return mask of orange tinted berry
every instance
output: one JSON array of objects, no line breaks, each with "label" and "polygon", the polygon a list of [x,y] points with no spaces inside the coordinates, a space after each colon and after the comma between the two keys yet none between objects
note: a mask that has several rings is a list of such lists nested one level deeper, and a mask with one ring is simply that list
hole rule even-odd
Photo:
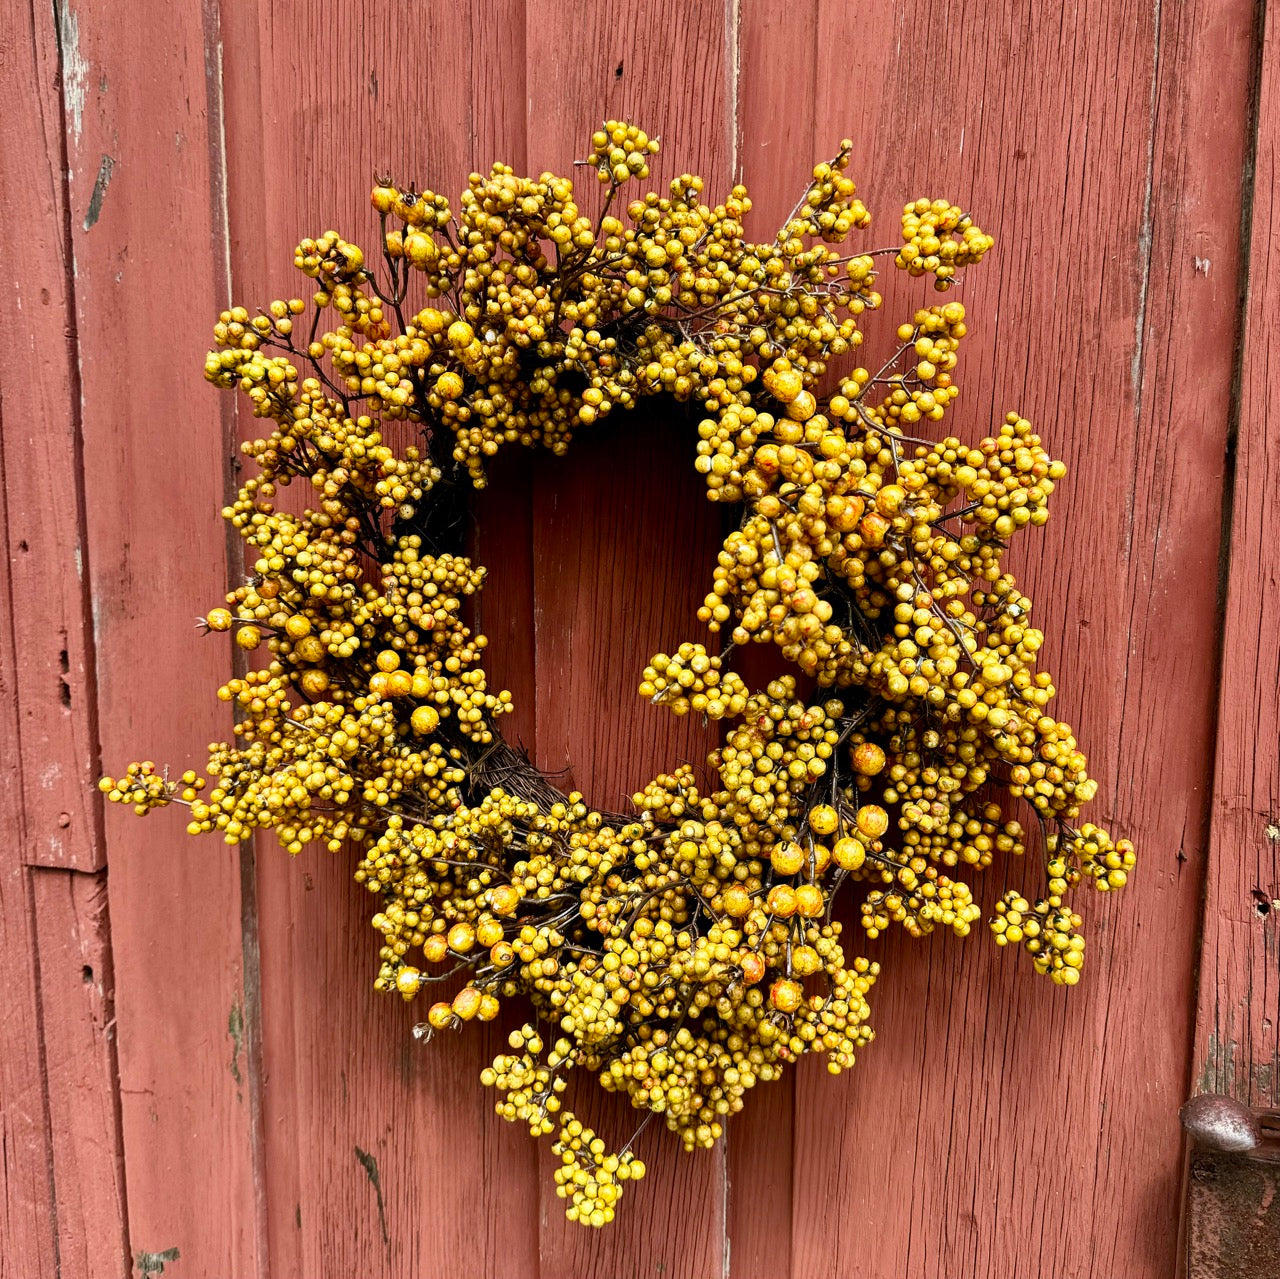
[{"label": "orange tinted berry", "polygon": [[878,805],[868,804],[858,809],[855,819],[858,831],[868,839],[878,839],[884,835],[888,828],[889,817],[886,811]]},{"label": "orange tinted berry", "polygon": [[825,836],[833,834],[838,829],[839,819],[836,809],[830,805],[823,804],[811,809],[809,815],[809,824],[812,831],[819,836]]},{"label": "orange tinted berry", "polygon": [[790,1014],[796,1012],[800,1007],[803,996],[803,987],[799,982],[789,979],[779,979],[771,985],[769,995],[769,1001],[772,1007],[783,1013]]}]

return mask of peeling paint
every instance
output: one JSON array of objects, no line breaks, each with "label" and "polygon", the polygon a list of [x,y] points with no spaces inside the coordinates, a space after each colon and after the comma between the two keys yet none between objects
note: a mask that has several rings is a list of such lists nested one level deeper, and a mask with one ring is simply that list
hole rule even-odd
[{"label": "peeling paint", "polygon": [[1255,1097],[1270,1099],[1274,1096],[1273,1089],[1275,1077],[1275,1071],[1272,1064],[1263,1062],[1252,1064],[1251,1071],[1251,1084]]},{"label": "peeling paint", "polygon": [[80,52],[78,18],[64,2],[57,6],[58,33],[61,53],[64,104],[70,123],[73,144],[78,144],[82,129],[89,65]]},{"label": "peeling paint", "polygon": [[1196,274],[1207,276],[1209,273],[1211,262],[1209,258],[1201,258],[1197,256],[1194,259],[1194,268]]},{"label": "peeling paint", "polygon": [[1225,1091],[1233,1062],[1235,1044],[1229,1039],[1224,1049],[1215,1028],[1211,1028],[1208,1034],[1205,1054],[1198,1079],[1196,1091],[1200,1093],[1211,1093]]},{"label": "peeling paint", "polygon": [[228,1034],[231,1038],[233,1043],[233,1049],[229,1067],[231,1075],[238,1087],[243,1085],[243,1079],[239,1061],[243,1046],[244,1022],[243,1013],[238,1003],[233,1002],[228,1015]]},{"label": "peeling paint", "polygon": [[180,1257],[180,1250],[176,1247],[171,1247],[159,1252],[149,1252],[141,1251],[135,1254],[135,1266],[141,1276],[163,1275],[167,1264],[177,1261]]},{"label": "peeling paint", "polygon": [[116,162],[113,157],[103,154],[97,177],[90,198],[83,224],[84,230],[88,231],[98,220]]}]

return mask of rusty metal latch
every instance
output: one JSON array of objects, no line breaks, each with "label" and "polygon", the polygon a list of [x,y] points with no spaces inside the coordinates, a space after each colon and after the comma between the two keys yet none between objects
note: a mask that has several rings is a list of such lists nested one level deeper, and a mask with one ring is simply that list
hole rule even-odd
[{"label": "rusty metal latch", "polygon": [[1251,1110],[1226,1095],[1203,1094],[1187,1102],[1179,1113],[1189,1146],[1186,1183],[1185,1250],[1185,1279],[1276,1279],[1280,1274],[1280,1111]]}]

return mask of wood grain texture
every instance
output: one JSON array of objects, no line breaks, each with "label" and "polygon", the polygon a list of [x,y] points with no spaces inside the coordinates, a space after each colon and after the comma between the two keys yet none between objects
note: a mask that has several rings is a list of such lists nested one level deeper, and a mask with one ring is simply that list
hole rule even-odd
[{"label": "wood grain texture", "polygon": [[[0,535],[0,599],[5,611],[5,624],[0,627],[0,828],[7,836],[0,844],[0,987],[6,995],[0,1003],[0,1239],[0,1278],[14,1279],[53,1279],[56,1273],[56,1230],[52,1219],[53,1191],[49,1170],[51,1157],[38,1000],[36,938],[29,880],[31,872],[21,857],[25,828],[23,760],[20,747],[17,668],[18,662],[14,641],[7,503],[5,486],[0,483],[0,515],[5,516]],[[6,477],[8,464],[0,431],[0,482]]]},{"label": "wood grain texture", "polygon": [[[567,458],[538,457],[534,473],[534,558],[538,696],[537,763],[609,810],[629,811],[629,796],[653,777],[685,760],[699,765],[716,740],[713,733],[644,705],[634,692],[649,656],[700,636],[695,610],[708,589],[723,514],[706,500],[692,466],[695,438],[676,413],[641,410],[628,419],[580,435]],[[632,119],[666,144],[652,167],[656,190],[686,169],[706,178],[705,196],[714,204],[735,170],[732,94],[738,61],[731,7],[718,0],[675,6],[648,2],[528,6],[528,157],[531,167],[565,173],[586,151],[591,131],[606,119]],[[605,1233],[590,1232],[566,1222],[550,1181],[554,1158],[543,1151],[541,1279],[661,1274],[680,1279],[723,1273],[726,1253],[724,1148],[685,1156],[677,1140],[654,1124],[636,1146],[650,1169],[645,1181],[628,1191],[615,1223]],[[568,1104],[610,1142],[624,1142],[639,1123],[633,1111],[587,1079],[575,1079]],[[599,207],[595,175],[579,170],[578,195],[584,209]]]},{"label": "wood grain texture", "polygon": [[[241,1279],[405,1279],[446,1274],[574,1279],[1038,1274],[1149,1279],[1172,1272],[1180,1163],[1176,1108],[1192,1086],[1280,1106],[1280,617],[1268,354],[1279,338],[1272,284],[1280,39],[1248,0],[1007,7],[957,0],[884,6],[824,0],[430,3],[207,0],[123,20],[117,6],[20,6],[0,30],[0,198],[18,265],[5,284],[14,322],[0,378],[0,603],[0,984],[0,1279],[135,1274],[173,1248],[172,1274]],[[813,1060],[751,1098],[718,1151],[687,1156],[654,1124],[639,1141],[650,1171],[604,1234],[564,1224],[546,1149],[497,1119],[477,1077],[508,1026],[419,1046],[409,1032],[424,1010],[372,994],[376,941],[348,857],[186,844],[175,817],[99,813],[91,776],[141,754],[181,763],[230,728],[209,695],[228,671],[229,646],[190,629],[243,565],[215,519],[233,469],[234,409],[199,380],[208,323],[230,295],[250,306],[299,289],[289,262],[296,239],[334,225],[368,247],[377,231],[364,192],[375,171],[456,194],[469,171],[499,157],[531,171],[568,169],[604,116],[631,118],[664,139],[654,178],[701,171],[711,197],[742,176],[755,202],[748,230],[766,237],[818,160],[848,134],[876,245],[894,241],[901,201],[920,192],[957,197],[998,242],[958,293],[972,316],[954,427],[976,440],[1010,407],[1027,413],[1070,467],[1048,527],[1012,557],[1048,637],[1045,659],[1100,782],[1094,817],[1138,842],[1141,865],[1122,899],[1084,899],[1090,955],[1082,988],[1058,991],[985,941],[887,939],[866,947],[885,967],[871,1000],[878,1041],[837,1081]],[[705,755],[714,735],[644,705],[633,693],[645,660],[696,633],[723,514],[704,500],[677,417],[642,413],[582,435],[568,459],[503,457],[475,506],[471,545],[491,574],[475,615],[492,642],[489,670],[517,699],[507,734],[599,804],[617,808],[656,771]],[[633,1112],[582,1079],[573,1104],[610,1139],[626,1139]],[[889,279],[884,329],[932,294]],[[1202,888],[1205,926],[1198,1002],[1193,986]],[[1241,214],[1252,215],[1242,316]],[[988,908],[1005,881],[994,867],[979,891]],[[1219,616],[1219,550],[1229,575]]]},{"label": "wood grain texture", "polygon": [[[225,592],[224,543],[208,517],[223,501],[230,443],[217,402],[199,392],[207,316],[225,301],[226,275],[216,14],[212,7],[174,6],[146,11],[144,32],[106,6],[59,7],[67,113],[69,203],[82,388],[86,519],[92,553],[87,561],[96,641],[100,652],[99,719],[103,762],[112,770],[139,756],[200,764],[203,744],[228,732],[220,707],[207,693],[224,678],[231,649],[225,638],[200,643],[193,622]],[[172,814],[142,821],[116,808],[106,821],[130,1247],[137,1270],[171,1251],[188,1274],[256,1276],[260,1261],[255,1230],[254,1149],[244,1085],[240,863],[235,849],[189,845]]]},{"label": "wood grain texture", "polygon": [[[534,1148],[523,1131],[498,1119],[478,1077],[511,1027],[478,1027],[422,1045],[410,1033],[427,1009],[374,995],[377,948],[369,898],[351,879],[355,856],[310,851],[294,861],[266,838],[257,853],[256,882],[261,963],[267,1228],[272,1279],[458,1273],[492,1276],[536,1273],[538,1189]],[[367,196],[375,172],[441,191],[456,201],[470,171],[497,158],[523,163],[523,5],[478,3],[457,5],[362,4],[340,14],[322,2],[226,6],[225,44],[230,230],[235,298],[249,305],[311,289],[292,267],[293,247],[301,236],[335,226],[376,255],[377,222]],[[534,721],[529,483],[527,467],[500,469],[499,486],[481,507],[475,551],[493,570],[477,613],[493,637],[493,679],[512,690],[518,707],[509,731],[532,750]],[[341,60],[310,58],[309,53],[336,40],[344,51]],[[498,1210],[474,1213],[478,1182]]]},{"label": "wood grain texture", "polygon": [[[819,41],[818,150],[828,152],[842,131],[855,138],[854,173],[878,220],[874,243],[892,243],[902,200],[920,193],[957,198],[998,241],[992,257],[961,286],[972,329],[960,366],[959,433],[978,438],[1011,407],[1029,415],[1070,468],[1047,529],[1011,561],[1036,603],[1062,716],[1075,723],[1100,785],[1095,818],[1138,841],[1143,862],[1123,900],[1083,900],[1090,951],[1082,987],[1054,991],[1018,956],[999,954],[979,936],[962,947],[938,937],[922,947],[898,936],[868,948],[885,966],[871,1003],[878,1040],[834,1088],[807,1062],[798,1079],[793,1275],[1027,1273],[1154,1276],[1171,1273],[1176,1232],[1178,1137],[1172,1118],[1185,1090],[1195,935],[1207,799],[1203,783],[1212,738],[1217,527],[1232,359],[1231,315],[1250,32],[1248,7],[1098,5],[1068,13],[953,3],[854,18],[845,5],[823,5]],[[892,320],[924,293],[892,281],[885,291]],[[994,868],[980,892],[987,909],[1003,884]],[[1212,258],[1215,278],[1196,271],[1196,258]]]},{"label": "wood grain texture", "polygon": [[119,1279],[131,1269],[126,1234],[123,1152],[117,1110],[113,972],[105,870],[92,875],[34,868],[30,873],[40,972],[41,1013],[52,1154],[51,1175],[55,1195],[59,1279]]},{"label": "wood grain texture", "polygon": [[1280,1108],[1280,655],[1276,644],[1280,626],[1280,511],[1276,467],[1280,415],[1273,410],[1269,364],[1280,326],[1275,294],[1280,278],[1271,259],[1280,249],[1280,220],[1276,208],[1280,176],[1280,25],[1275,12],[1266,15],[1258,69],[1257,134],[1252,174],[1252,229],[1248,240],[1241,377],[1233,418],[1234,474],[1222,656],[1221,691],[1194,1062],[1196,1090],[1227,1093],[1251,1107]]},{"label": "wood grain texture", "polygon": [[[652,778],[686,761],[699,765],[715,744],[714,734],[690,718],[680,719],[644,703],[634,691],[648,658],[700,633],[695,613],[706,589],[699,567],[711,564],[720,538],[719,511],[705,500],[701,478],[692,470],[693,444],[686,424],[660,418],[642,406],[625,421],[581,434],[567,458],[540,457],[535,464],[534,526],[538,701],[537,763],[564,789],[581,788],[589,800],[612,811],[632,812],[630,796]],[[550,1181],[555,1158],[543,1150],[543,1279],[570,1279],[581,1274],[661,1274],[699,1276],[719,1272],[723,1255],[724,1149],[684,1154],[677,1139],[654,1123],[636,1145],[649,1169],[645,1180],[628,1190],[616,1222],[605,1232],[588,1231],[566,1222]],[[591,1077],[574,1077],[566,1104],[618,1149],[641,1121],[623,1099],[603,1093]]]},{"label": "wood grain texture", "polygon": [[[753,205],[745,225],[750,239],[770,241],[807,184],[818,155],[814,153],[818,0],[764,0],[738,7],[737,133],[738,179],[746,184]],[[749,1094],[744,1111],[727,1125],[727,1222],[729,1273],[736,1279],[767,1279],[790,1273],[792,1249],[792,1205],[796,1071],[788,1070],[778,1080]],[[734,654],[735,666],[750,688],[758,689],[789,668],[774,645],[753,645]]]},{"label": "wood grain texture", "polygon": [[[48,12],[23,4],[0,33],[0,89],[11,106],[0,123],[0,207],[5,208],[13,269],[5,276],[12,330],[0,383],[0,479],[5,527],[0,591],[5,607],[0,673],[5,709],[4,780],[0,960],[6,1007],[0,1050],[4,1214],[2,1274],[121,1277],[128,1270],[110,983],[110,944],[103,873],[79,874],[103,864],[92,638],[89,626],[80,453],[80,396],[67,210],[64,74],[58,29]],[[102,978],[85,984],[90,965]]]},{"label": "wood grain texture", "polygon": [[60,63],[58,32],[48,6],[18,4],[0,36],[0,90],[9,106],[0,125],[0,207],[4,208],[11,261],[19,267],[4,274],[5,310],[11,318],[4,382],[4,417],[12,581],[18,603],[11,616],[17,655],[15,679],[24,756],[31,764],[25,796],[26,834],[23,855],[28,863],[91,870],[103,865],[100,799],[95,787],[97,772],[92,640],[88,620],[79,436],[80,399],[64,170],[65,158],[63,91],[67,80]]}]

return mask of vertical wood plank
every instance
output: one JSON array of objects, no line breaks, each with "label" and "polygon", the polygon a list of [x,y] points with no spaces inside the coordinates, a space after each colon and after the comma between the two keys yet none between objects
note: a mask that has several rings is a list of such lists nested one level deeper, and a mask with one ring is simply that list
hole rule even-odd
[{"label": "vertical wood plank", "polygon": [[[106,972],[110,963],[103,874],[22,871],[19,864],[88,868],[102,865],[103,850],[97,800],[92,645],[86,626],[78,424],[79,394],[63,171],[65,151],[57,33],[47,16],[27,8],[20,26],[5,28],[0,78],[17,108],[3,120],[0,205],[14,212],[15,260],[22,266],[8,278],[11,310],[25,318],[0,385],[2,449],[6,537],[6,693],[14,699],[17,719],[9,733],[12,796],[23,808],[6,823],[10,864],[6,914],[25,913],[28,927],[6,929],[5,945],[25,944],[27,954],[6,956],[6,968],[28,975],[15,1002],[19,1013],[32,1011],[31,996],[36,995],[35,1041],[23,1045],[6,1035],[0,1053],[29,1076],[17,1090],[6,1087],[3,1107],[15,1125],[5,1136],[6,1154],[33,1099],[40,1097],[42,1134],[13,1152],[19,1171],[30,1156],[41,1162],[40,1234],[52,1245],[59,1275],[122,1275],[127,1267],[120,1140],[116,1111],[114,1053],[106,1025],[113,1011],[109,987],[84,985],[85,964]],[[40,1272],[19,1216],[10,1213],[17,1255]],[[36,93],[15,80],[22,70],[34,77]]]},{"label": "vertical wood plank", "polygon": [[[818,0],[762,0],[739,7],[737,90],[740,177],[749,190],[752,206],[746,225],[749,238],[768,243],[811,178],[812,167],[821,157],[814,152],[818,19]],[[773,1279],[791,1274],[793,1171],[796,1070],[790,1069],[769,1086],[752,1090],[743,1112],[728,1124],[727,1174],[729,1183],[726,1226],[732,1279]],[[736,655],[736,665],[750,688],[759,688],[788,667],[773,645],[753,645]]]},{"label": "vertical wood plank", "polygon": [[[805,1062],[798,1083],[793,1274],[1013,1273],[1157,1276],[1173,1270],[1179,1137],[1171,1121],[1184,1088],[1195,927],[1207,811],[1203,777],[1213,733],[1217,529],[1232,359],[1232,325],[1250,6],[1101,5],[1066,13],[952,3],[865,14],[824,3],[819,38],[818,151],[828,153],[842,132],[855,138],[853,174],[876,217],[874,244],[893,244],[902,201],[919,193],[960,200],[998,240],[994,254],[960,289],[971,319],[954,430],[977,439],[1010,407],[1028,414],[1070,469],[1039,545],[1024,545],[1011,563],[1036,603],[1062,716],[1075,724],[1100,784],[1095,819],[1134,836],[1144,860],[1122,900],[1083,900],[1090,951],[1082,987],[1057,991],[977,935],[965,946],[892,937],[864,947],[885,965],[871,1002],[877,1038],[848,1077],[831,1083]],[[886,326],[924,293],[888,282]],[[987,908],[1003,885],[995,867],[980,892]]]},{"label": "vertical wood plank", "polygon": [[99,796],[96,787],[92,640],[88,626],[80,462],[78,377],[64,182],[63,90],[69,73],[60,67],[58,32],[49,6],[19,4],[0,37],[0,89],[9,105],[0,124],[0,207],[5,208],[14,269],[5,272],[6,310],[14,318],[5,373],[5,412],[12,577],[18,601],[41,601],[15,609],[12,620],[17,656],[16,691],[26,759],[39,762],[26,791],[27,843],[23,853],[29,863],[92,870],[103,865]]},{"label": "vertical wood plank", "polygon": [[113,975],[109,942],[106,871],[88,874],[34,868],[30,873],[40,971],[41,1012],[49,1109],[60,1279],[119,1279],[131,1269],[125,1226],[124,1174],[117,1113]]},{"label": "vertical wood plank", "polygon": [[[695,438],[689,426],[643,408],[597,431],[581,433],[567,458],[538,457],[534,465],[534,558],[537,662],[537,763],[600,806],[628,811],[630,795],[652,777],[686,759],[699,765],[716,740],[712,733],[644,706],[634,692],[647,658],[699,633],[696,606],[706,592],[720,536],[720,512],[706,501],[692,466]],[[641,1],[602,6],[580,1],[559,6],[531,6],[527,39],[529,166],[572,175],[593,130],[606,118],[630,119],[666,143],[650,181],[656,190],[684,169],[702,174],[712,204],[733,179],[735,135],[730,97],[737,56],[733,6],[714,0],[676,7]],[[724,1147],[685,1156],[674,1136],[654,1124],[637,1147],[651,1170],[645,1181],[628,1192],[614,1224],[599,1234],[566,1222],[551,1183],[552,1157],[543,1152],[542,1279],[588,1274],[704,1276],[723,1273],[725,1258]],[[610,1141],[624,1142],[640,1117],[586,1078],[574,1080],[569,1104]],[[583,208],[595,208],[594,174],[576,182]]]},{"label": "vertical wood plank", "polygon": [[[1251,1107],[1280,1107],[1280,805],[1280,670],[1277,659],[1280,508],[1274,468],[1280,420],[1270,404],[1269,355],[1280,334],[1271,256],[1280,250],[1280,226],[1274,208],[1280,185],[1280,24],[1263,10],[1259,18],[1260,59],[1253,172],[1245,176],[1252,184],[1241,376],[1233,425],[1235,458],[1216,759],[1194,1057],[1195,1090],[1227,1093]],[[1204,271],[1217,271],[1206,250]]]},{"label": "vertical wood plank", "polygon": [[[475,1027],[422,1046],[410,1034],[426,1009],[373,994],[377,944],[367,895],[352,881],[353,858],[312,851],[293,861],[267,838],[257,853],[269,1251],[273,1277],[351,1274],[394,1277],[452,1271],[493,1277],[537,1272],[535,1151],[523,1131],[498,1119],[478,1073],[500,1048],[501,1027]],[[337,13],[327,4],[294,2],[224,7],[230,230],[235,298],[252,306],[276,296],[311,292],[292,268],[293,247],[301,236],[335,226],[376,255],[377,221],[367,197],[375,173],[439,190],[455,201],[470,171],[498,159],[523,162],[523,3],[477,3],[454,6],[365,3]],[[498,474],[479,521],[476,551],[493,569],[478,611],[482,622],[494,619],[491,671],[516,697],[512,737],[533,746],[532,605],[527,467]],[[336,41],[344,53],[340,60],[309,56]],[[502,1208],[475,1212],[476,1197]]]},{"label": "vertical wood plank", "polygon": [[[515,707],[501,727],[506,739],[534,756],[537,741],[536,644],[534,614],[533,470],[527,456],[513,450],[492,460],[488,474],[489,487],[471,496],[473,555],[489,570],[485,586],[476,603],[476,628],[490,640],[486,665],[493,685],[511,691]],[[471,98],[470,151],[465,163],[481,172],[499,158],[522,173],[528,170],[525,119],[526,83],[525,0],[492,0],[469,6]],[[484,1273],[505,1277],[517,1273],[537,1274],[541,1199],[539,1151],[525,1131],[488,1113],[493,1100],[487,1091],[479,1103],[486,1109],[479,1169],[484,1186],[493,1186],[503,1210],[484,1213]],[[528,1008],[513,1000],[496,1023],[479,1029],[478,1041],[484,1064],[508,1049],[507,1036],[527,1021]],[[467,1083],[475,1091],[475,1074],[469,1073]],[[472,1161],[465,1176],[474,1175]]]},{"label": "vertical wood plank", "polygon": [[[80,395],[67,209],[64,91],[67,84],[55,14],[24,4],[0,34],[0,89],[11,106],[0,123],[0,207],[6,208],[14,268],[6,278],[10,314],[18,316],[0,383],[0,468],[4,521],[3,597],[7,607],[1,675],[6,706],[4,902],[0,958],[8,1007],[0,1049],[5,1066],[0,1104],[4,1119],[5,1272],[43,1274],[51,1263],[62,1277],[122,1276],[128,1268],[114,1050],[108,1024],[113,1014],[104,873],[79,874],[103,865],[104,851],[96,780],[98,760],[92,638],[88,624],[79,423]],[[103,974],[101,985],[85,985],[86,964]],[[64,870],[24,871],[22,862]]]},{"label": "vertical wood plank", "polygon": [[[1072,466],[1041,544],[1020,552],[1060,690],[1100,778],[1099,818],[1134,834],[1145,860],[1121,902],[1087,901],[1092,942],[1085,987],[1056,992],[987,945],[885,941],[872,1021],[882,1036],[845,1080],[806,1062],[798,1073],[793,1166],[790,1082],[756,1096],[729,1132],[730,1171],[651,1129],[644,1139],[651,1170],[604,1237],[566,1227],[520,1131],[494,1121],[474,1077],[491,1046],[478,1037],[417,1050],[407,1036],[416,1013],[366,992],[373,936],[342,857],[291,864],[268,846],[258,873],[266,1019],[269,1235],[274,1274],[409,1275],[448,1265],[481,1274],[722,1274],[729,1232],[734,1274],[1039,1273],[1154,1276],[1170,1269],[1177,1135],[1171,1118],[1186,1086],[1193,928],[1208,846],[1204,955],[1195,1045],[1196,1084],[1277,1105],[1278,736],[1273,492],[1265,359],[1275,323],[1267,272],[1275,175],[1274,22],[1264,50],[1246,345],[1241,385],[1214,803],[1204,785],[1214,744],[1217,544],[1231,381],[1252,6],[1106,4],[1072,14],[1000,11],[968,1],[874,13],[836,4],[733,6],[530,6],[402,10],[370,1],[347,15],[304,1],[225,10],[233,265],[238,301],[271,297],[296,236],[330,225],[373,228],[362,189],[375,168],[456,191],[468,168],[523,156],[526,100],[532,167],[566,170],[599,117],[629,115],[665,138],[664,172],[694,151],[713,195],[739,170],[753,187],[755,230],[844,132],[856,137],[854,174],[888,244],[901,200],[919,188],[964,199],[999,245],[962,291],[973,321],[957,424],[976,437],[994,412],[1019,406]],[[226,299],[221,234],[212,9],[152,16],[145,50],[105,10],[59,6],[31,61],[46,88],[61,44],[84,379],[89,575],[103,669],[102,738],[113,765],[139,751],[179,760],[227,725],[195,694],[178,715],[145,681],[166,666],[180,688],[212,690],[227,667],[226,646],[195,643],[186,620],[220,597],[224,409],[198,382],[204,322]],[[103,1073],[105,992],[58,993],[103,927],[91,918],[98,880],[20,865],[101,866],[91,791],[93,646],[75,573],[75,364],[64,339],[72,304],[59,242],[61,123],[43,115],[0,172],[0,202],[39,205],[22,220],[44,271],[10,283],[23,321],[17,374],[2,386],[12,599],[51,599],[48,610],[12,609],[0,677],[10,731],[0,735],[0,816],[22,845],[0,860],[0,968],[7,991],[0,1053],[6,1211],[0,1277],[99,1272],[75,1226],[121,1195],[108,1150],[79,1161],[109,1119],[88,1071]],[[518,698],[513,735],[610,807],[659,767],[706,753],[698,733],[640,705],[631,690],[649,653],[689,635],[719,530],[672,426],[639,418],[580,441],[570,458],[499,470],[479,510],[478,556],[495,567],[480,617],[493,619],[493,669]],[[120,985],[122,1100],[134,1245],[144,1253],[177,1247],[191,1273],[258,1273],[238,867],[234,855],[183,845],[174,827],[113,813],[108,826]],[[25,75],[26,49],[10,26],[0,34],[0,76]],[[578,1094],[606,1130],[631,1118],[614,1099]],[[62,764],[52,783],[21,791],[24,758]],[[471,1210],[478,1178],[492,1201],[479,1260]],[[55,1249],[48,1167],[69,1194]],[[946,83],[954,115],[910,106]],[[336,39],[343,66],[305,53]],[[41,1023],[50,1054],[48,1094],[41,1085]],[[68,1119],[49,1145],[44,1108]]]},{"label": "vertical wood plank", "polygon": [[[229,442],[218,406],[198,382],[205,344],[202,321],[223,301],[226,273],[216,10],[178,5],[147,12],[145,36],[109,7],[57,5],[66,91],[69,203],[80,341],[89,579],[99,661],[100,736],[105,762],[116,769],[135,756],[199,763],[202,744],[227,732],[219,704],[204,693],[221,682],[231,647],[223,640],[198,644],[192,623],[225,589],[223,542],[209,516],[223,501]],[[119,1041],[120,1102],[125,1151],[130,1243],[137,1269],[167,1256],[191,1273],[257,1275],[260,1261],[255,1230],[253,1137],[244,1081],[240,864],[234,851],[190,847],[170,814],[142,823],[126,811],[112,811],[107,821]]]},{"label": "vertical wood plank", "polygon": [[631,413],[578,436],[567,458],[537,457],[534,500],[535,596],[538,678],[538,759],[562,790],[580,789],[590,801],[611,812],[631,812],[631,795],[659,773],[689,761],[699,768],[716,743],[715,732],[691,716],[679,718],[642,702],[635,688],[650,657],[700,635],[696,612],[706,594],[720,534],[720,511],[705,499],[705,487],[693,468],[696,438],[678,408],[670,418],[643,405]]},{"label": "vertical wood plank", "polygon": [[[1147,192],[1140,238],[1136,358],[1129,370],[1137,391],[1136,426],[1126,467],[1105,474],[1124,503],[1122,557],[1128,571],[1115,610],[1127,623],[1108,668],[1126,673],[1090,736],[1104,791],[1116,798],[1100,807],[1114,825],[1136,832],[1148,852],[1135,897],[1106,912],[1106,1011],[1097,1038],[1103,1049],[1098,1144],[1077,1164],[1097,1168],[1090,1205],[1096,1222],[1112,1223],[1117,1202],[1131,1203],[1132,1230],[1101,1233],[1092,1260],[1096,1274],[1168,1270],[1181,1196],[1180,1142],[1165,1121],[1188,1094],[1189,1080],[1174,1058],[1193,1033],[1197,929],[1204,889],[1211,794],[1208,769],[1220,692],[1221,519],[1226,490],[1230,391],[1237,359],[1242,187],[1248,150],[1250,71],[1255,52],[1255,5],[1241,2],[1223,5],[1163,6],[1158,10]],[[1076,482],[1082,495],[1104,480],[1081,464]],[[1093,705],[1086,667],[1070,676]],[[1148,1009],[1168,1009],[1153,1029]],[[1142,974],[1141,994],[1132,994],[1132,973]],[[1070,595],[1057,607],[1070,616]]]},{"label": "vertical wood plank", "polygon": [[[0,1251],[1,1279],[53,1279],[56,1273],[56,1232],[53,1220],[53,1193],[37,994],[35,933],[28,878],[21,854],[24,830],[23,762],[20,747],[15,644],[12,624],[13,604],[9,570],[8,509],[4,487],[0,484],[0,542],[5,553],[0,560],[0,599],[5,607],[5,624],[0,627],[0,827],[10,836],[0,843],[0,981],[6,997],[0,1003],[0,1215],[4,1244]],[[7,475],[8,463],[0,430],[0,481]],[[5,410],[0,382],[0,419]]]},{"label": "vertical wood plank", "polygon": [[[528,455],[513,449],[497,455],[487,470],[488,487],[471,496],[473,554],[489,570],[485,585],[476,602],[477,628],[488,637],[487,666],[492,684],[511,690],[515,708],[501,725],[505,739],[533,754],[536,737],[536,639],[534,631],[533,505],[533,469]],[[470,72],[472,85],[471,152],[465,163],[481,172],[499,158],[522,174],[528,170],[525,122],[525,0],[505,0],[501,3],[477,4],[471,8]]]},{"label": "vertical wood plank", "polygon": [[[5,1279],[51,1279],[56,1273],[56,1229],[52,1217],[53,1203],[34,973],[34,933],[27,896],[26,869],[8,856],[0,866],[0,978],[9,994],[0,1013],[0,1186],[0,1199],[5,1247],[0,1252],[0,1275]],[[0,814],[7,820],[15,817],[19,796],[9,758],[0,759],[4,775],[0,785]]]},{"label": "vertical wood plank", "polygon": [[[233,193],[246,174],[257,183],[261,174],[261,147],[256,137],[264,93],[256,38],[244,38],[255,30],[256,10],[219,0],[206,6],[206,27],[213,26],[216,33],[207,63],[216,82],[219,129],[216,204],[222,216],[220,247],[225,259],[216,305],[218,309],[238,300],[235,289],[236,272],[247,269],[261,273],[266,247],[255,223],[239,215]],[[237,1069],[247,1110],[252,1164],[254,1246],[263,1276],[272,1274],[269,1230],[270,1206],[264,1097],[266,1070],[263,1041],[261,931],[257,870],[260,839],[252,838],[238,847],[243,999],[228,1016],[228,1030],[237,1027]],[[233,499],[240,480],[239,444],[245,433],[241,405],[224,394],[217,399],[228,463],[224,479],[225,501]],[[228,585],[240,580],[250,567],[241,538],[226,523],[221,525]],[[247,655],[232,646],[229,670],[243,676],[249,664]],[[239,126],[244,119],[255,121],[254,129],[243,131]],[[209,512],[211,531],[218,517]]]}]

